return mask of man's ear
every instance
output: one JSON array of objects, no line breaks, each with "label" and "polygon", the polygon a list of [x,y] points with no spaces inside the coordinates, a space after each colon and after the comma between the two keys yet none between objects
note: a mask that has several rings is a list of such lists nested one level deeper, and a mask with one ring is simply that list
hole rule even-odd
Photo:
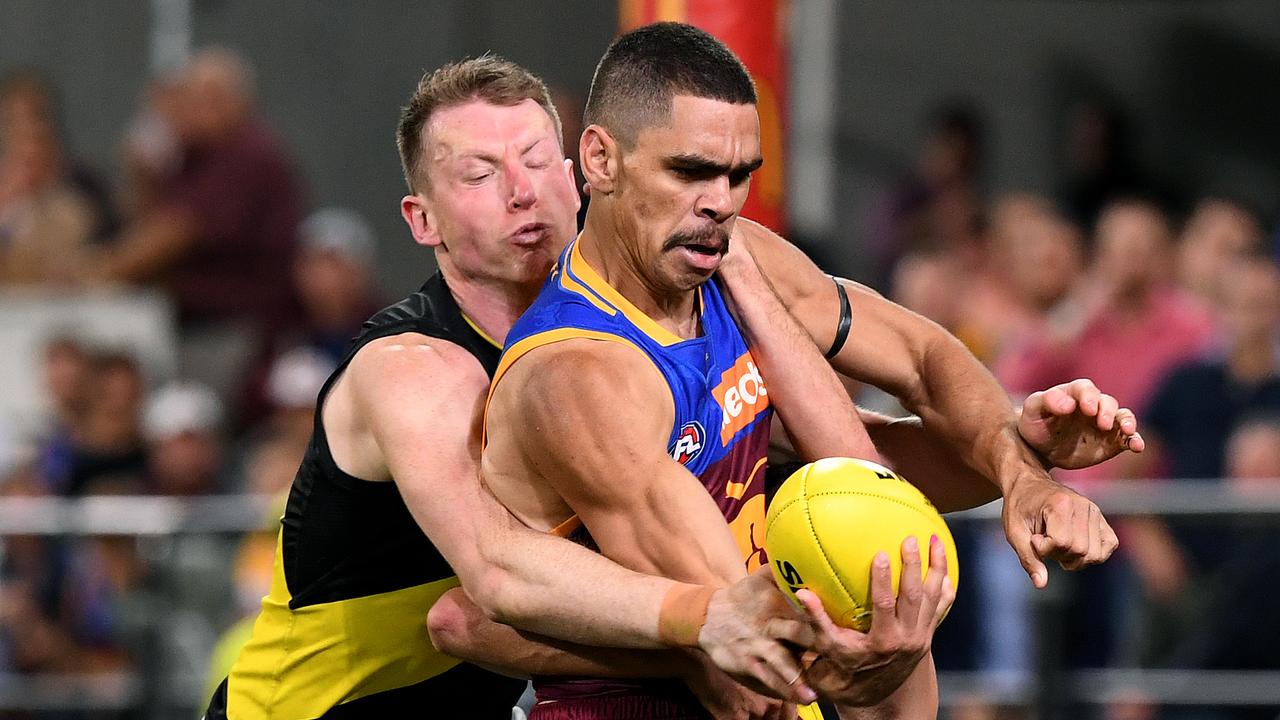
[{"label": "man's ear", "polygon": [[582,201],[576,187],[576,178],[573,169],[573,160],[565,158],[563,165],[566,174],[566,178],[573,191],[575,206],[575,212],[581,209]]},{"label": "man's ear", "polygon": [[401,201],[401,213],[410,230],[415,242],[421,245],[434,248],[443,244],[431,201],[418,194],[411,194],[403,197]]},{"label": "man's ear", "polygon": [[614,191],[620,165],[619,146],[615,138],[603,127],[593,124],[584,129],[580,142],[580,157],[584,176],[591,187],[592,193],[609,194]]}]

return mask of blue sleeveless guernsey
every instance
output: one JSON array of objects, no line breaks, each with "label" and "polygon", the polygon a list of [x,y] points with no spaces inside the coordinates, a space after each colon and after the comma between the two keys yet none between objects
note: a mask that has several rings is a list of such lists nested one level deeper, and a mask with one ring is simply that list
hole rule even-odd
[{"label": "blue sleeveless guernsey", "polygon": [[[643,314],[584,261],[576,241],[566,248],[536,300],[510,331],[493,383],[495,388],[509,367],[534,348],[570,339],[584,338],[630,345],[650,358],[665,379],[673,397],[675,412],[667,449],[670,455],[698,477],[719,506],[738,543],[749,572],[767,562],[763,549],[765,509],[764,482],[771,414],[766,387],[742,335],[729,312],[715,280],[699,287],[702,336],[684,341]],[[540,702],[553,701],[555,705],[572,705],[577,701],[610,697],[625,703],[647,696],[661,703],[674,703],[696,714],[702,710],[681,683],[670,681],[623,681],[577,678],[534,678]],[[573,524],[565,535],[594,548],[584,529]]]}]

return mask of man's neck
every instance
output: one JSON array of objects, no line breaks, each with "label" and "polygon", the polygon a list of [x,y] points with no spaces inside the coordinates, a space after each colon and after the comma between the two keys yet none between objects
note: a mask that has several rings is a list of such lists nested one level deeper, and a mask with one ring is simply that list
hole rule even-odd
[{"label": "man's neck", "polygon": [[467,277],[441,262],[441,270],[451,294],[465,317],[489,338],[499,345],[503,344],[508,333],[516,321],[531,304],[537,295],[541,283],[530,288],[510,283],[488,282]]},{"label": "man's neck", "polygon": [[697,290],[674,293],[654,286],[636,266],[636,259],[626,252],[616,230],[611,224],[592,217],[589,210],[584,229],[578,241],[582,258],[612,287],[641,312],[680,338],[691,339],[699,335],[700,327],[696,304]]}]

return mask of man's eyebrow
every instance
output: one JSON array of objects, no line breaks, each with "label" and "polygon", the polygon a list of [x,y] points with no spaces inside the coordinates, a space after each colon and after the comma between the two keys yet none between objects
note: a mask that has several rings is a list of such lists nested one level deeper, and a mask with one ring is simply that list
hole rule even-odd
[{"label": "man's eyebrow", "polygon": [[486,151],[478,150],[459,153],[458,158],[463,161],[470,160],[477,160],[495,165],[500,164],[501,160],[498,156]]},{"label": "man's eyebrow", "polygon": [[[458,157],[463,160],[477,160],[495,165],[501,163],[501,158],[497,155],[485,150],[472,150],[459,153]],[[546,138],[539,138],[534,140],[522,148],[519,153],[522,156],[527,154],[536,148]]]},{"label": "man's eyebrow", "polygon": [[735,173],[751,173],[761,167],[764,159],[758,157],[748,162],[732,165],[714,160],[705,156],[694,154],[677,154],[666,158],[666,165],[671,169],[675,169],[702,174],[715,175]]}]

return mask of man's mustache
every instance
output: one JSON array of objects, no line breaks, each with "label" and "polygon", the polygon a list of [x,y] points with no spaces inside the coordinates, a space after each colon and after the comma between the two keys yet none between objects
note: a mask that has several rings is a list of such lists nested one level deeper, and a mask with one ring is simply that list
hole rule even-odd
[{"label": "man's mustache", "polygon": [[728,249],[730,236],[728,231],[717,225],[706,225],[693,230],[679,230],[672,234],[663,245],[664,251],[687,245],[697,245],[707,247],[718,247],[723,255]]}]

